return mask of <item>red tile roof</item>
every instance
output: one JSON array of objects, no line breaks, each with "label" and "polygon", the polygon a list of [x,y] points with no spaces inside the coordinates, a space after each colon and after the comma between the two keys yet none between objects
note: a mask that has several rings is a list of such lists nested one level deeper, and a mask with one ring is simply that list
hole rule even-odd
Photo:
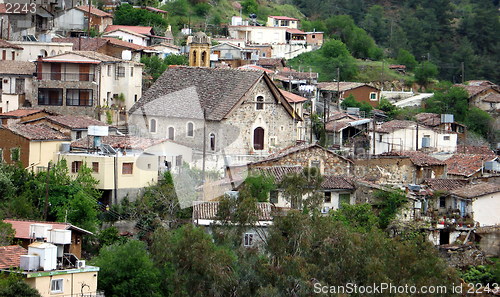
[{"label": "red tile roof", "polygon": [[272,18],[280,20],[293,20],[298,21],[298,19],[290,17],[284,16],[269,16],[269,18]]},{"label": "red tile roof", "polygon": [[349,126],[350,126],[350,123],[354,121],[347,119],[342,119],[344,120],[333,121],[327,122],[326,126],[325,127],[326,131],[333,132],[339,132]]},{"label": "red tile roof", "polygon": [[337,91],[337,89],[341,92],[358,88],[363,87],[368,87],[373,89],[378,90],[378,89],[365,83],[355,82],[323,82],[318,84],[318,89],[325,90],[333,91]]},{"label": "red tile roof", "polygon": [[471,97],[474,97],[479,94],[489,89],[495,88],[497,86],[487,85],[468,85],[458,84],[454,86],[458,86],[464,88],[468,93],[470,98]]},{"label": "red tile roof", "polygon": [[463,187],[451,191],[451,194],[461,197],[471,199],[479,197],[485,195],[500,192],[500,184],[488,182],[479,182],[481,183],[467,185]]},{"label": "red tile roof", "polygon": [[439,114],[431,113],[420,113],[414,116],[417,122],[421,123],[430,127],[440,126],[439,125],[441,124],[441,117]]},{"label": "red tile roof", "polygon": [[9,126],[3,128],[9,130],[16,134],[21,136],[29,140],[42,140],[40,141],[47,140],[47,141],[54,140],[71,140],[71,138],[60,132],[44,124],[34,124],[30,125],[18,124],[13,124]]},{"label": "red tile roof", "polygon": [[169,13],[167,11],[152,7],[147,6],[145,9],[153,12],[161,13],[165,14]]},{"label": "red tile roof", "polygon": [[405,129],[416,125],[416,122],[404,120],[391,120],[393,121],[384,122],[383,124],[376,128],[376,131],[380,133],[390,133],[397,130],[401,129]]},{"label": "red tile roof", "polygon": [[346,118],[352,120],[359,120],[360,118],[353,115],[351,115],[347,113],[343,112],[335,112],[329,117],[328,121],[333,121],[340,120]]},{"label": "red tile roof", "polygon": [[[108,136],[101,137],[101,143],[109,145],[116,149],[137,149],[142,150],[147,148],[161,143],[167,141],[172,141],[165,139],[158,139],[146,138],[134,136],[127,136],[112,135]],[[89,143],[92,148],[94,141],[94,136],[88,136],[79,140],[78,140],[71,143],[71,147],[76,148],[85,149],[89,149]]]},{"label": "red tile roof", "polygon": [[288,102],[291,103],[300,103],[304,102],[308,100],[307,98],[303,97],[287,91],[280,89],[280,91]]},{"label": "red tile roof", "polygon": [[53,222],[39,221],[29,220],[25,220],[5,219],[3,222],[10,223],[15,231],[15,238],[24,239],[30,239],[30,225],[35,224],[45,224],[52,225],[53,230],[54,229],[73,230],[82,233],[88,234],[92,234],[92,233],[84,229],[75,226],[69,223]]},{"label": "red tile roof", "polygon": [[257,164],[265,162],[273,161],[278,160],[284,157],[289,155],[303,150],[307,150],[311,148],[319,148],[336,156],[346,161],[347,162],[353,163],[352,161],[333,152],[315,143],[311,144],[309,144],[303,143],[305,144],[299,144],[290,146],[283,149],[275,153],[274,153],[263,159],[252,163],[250,164]]},{"label": "red tile roof", "polygon": [[[193,205],[193,220],[200,219],[213,220],[217,219],[217,215],[219,208],[219,202],[218,201],[214,202],[203,202]],[[260,221],[272,221],[271,210],[271,204],[266,202],[258,202],[257,204],[258,212],[259,210],[258,219]]]},{"label": "red tile roof", "polygon": [[487,146],[473,146],[459,145],[458,144],[456,153],[469,154],[474,154],[491,155],[495,155],[495,152],[492,150]]},{"label": "red tile roof", "polygon": [[443,191],[448,192],[455,189],[462,187],[468,184],[468,181],[463,179],[449,179],[439,178],[436,178],[432,179],[425,179],[424,184],[428,185],[429,188],[435,191]]},{"label": "red tile roof", "polygon": [[237,68],[239,69],[250,70],[263,71],[269,74],[274,74],[274,71],[262,67],[257,65],[244,65]]},{"label": "red tile roof", "polygon": [[493,155],[473,154],[456,154],[451,157],[444,162],[447,164],[447,170],[448,174],[469,177],[473,175],[477,172],[481,170],[484,165],[484,162],[496,160],[497,156]]},{"label": "red tile roof", "polygon": [[8,117],[13,118],[18,118],[34,114],[41,112],[43,112],[43,110],[35,109],[18,109],[13,111],[2,113],[0,114],[0,118],[4,118]]},{"label": "red tile roof", "polygon": [[86,129],[90,126],[110,126],[95,119],[85,116],[78,116],[60,115],[55,116],[48,116],[47,119],[52,122],[66,127],[72,129]]},{"label": "red tile roof", "polygon": [[[112,18],[112,15],[96,8],[95,7],[91,7],[90,12],[91,14],[102,17],[108,17]],[[87,5],[85,6],[79,6],[75,8],[79,10],[88,13],[89,9],[89,6]]]},{"label": "red tile roof", "polygon": [[262,66],[272,66],[274,67],[279,66],[280,63],[283,67],[285,63],[283,58],[260,58],[259,59],[256,64]]},{"label": "red tile roof", "polygon": [[500,93],[489,93],[489,94],[485,96],[482,100],[482,101],[490,103],[500,103]]},{"label": "red tile roof", "polygon": [[52,41],[54,42],[69,43],[73,43],[73,48],[71,48],[75,51],[96,51],[108,43],[107,39],[101,38],[85,38],[71,37],[67,37],[65,38],[53,38]]},{"label": "red tile roof", "polygon": [[0,269],[7,269],[13,267],[19,267],[20,263],[20,256],[23,255],[27,255],[28,251],[22,247],[18,245],[11,245],[9,246],[0,246]]},{"label": "red tile roof", "polygon": [[307,34],[303,31],[298,29],[287,28],[289,29],[286,29],[287,32],[293,34],[298,34],[305,35]]},{"label": "red tile roof", "polygon": [[338,176],[325,175],[322,183],[321,186],[323,189],[341,189],[354,190],[355,188],[354,184],[352,180],[352,179],[346,177]]},{"label": "red tile roof", "polygon": [[149,48],[136,44],[121,40],[117,38],[111,37],[103,37],[103,39],[106,39],[111,44],[118,46],[129,48],[136,50],[144,50]]},{"label": "red tile roof", "polygon": [[36,68],[34,63],[32,62],[27,61],[9,60],[0,60],[0,74],[17,75],[29,76],[34,77],[33,73],[36,72]]},{"label": "red tile roof", "polygon": [[[22,50],[23,48],[17,45],[11,43],[5,40],[1,39],[0,40],[0,48],[9,48],[18,49]],[[0,5],[2,5],[1,3]],[[0,12],[1,14],[1,10]]]},{"label": "red tile roof", "polygon": [[381,156],[394,156],[409,157],[413,164],[419,166],[428,166],[445,165],[446,163],[440,160],[430,156],[422,152],[418,151],[391,151],[393,152],[389,152],[381,154]]},{"label": "red tile roof", "polygon": [[151,34],[152,27],[148,26],[136,26],[116,25],[108,25],[104,31],[105,32],[110,32],[115,30],[122,29],[133,32],[139,34],[147,35]]},{"label": "red tile roof", "polygon": [[280,183],[286,175],[299,173],[303,171],[303,167],[301,166],[266,166],[262,167],[258,167],[250,169],[254,173],[261,174],[265,176],[270,176],[274,178],[275,183]]}]

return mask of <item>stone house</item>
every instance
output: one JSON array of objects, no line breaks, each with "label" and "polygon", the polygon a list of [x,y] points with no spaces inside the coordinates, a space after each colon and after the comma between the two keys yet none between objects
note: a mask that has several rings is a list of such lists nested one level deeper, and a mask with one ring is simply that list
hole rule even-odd
[{"label": "stone house", "polygon": [[448,115],[441,115],[433,113],[420,113],[415,115],[415,119],[418,123],[430,128],[437,129],[447,132],[452,132],[457,133],[458,140],[465,140],[466,126],[455,121],[454,120],[454,116],[450,114]]},{"label": "stone house", "polygon": [[[302,120],[264,72],[229,69],[219,69],[188,67],[170,67],[129,111],[129,127],[131,132],[156,138],[167,138],[194,149],[197,156],[197,166],[201,169],[204,158],[210,168],[221,169],[229,163],[234,165],[243,164],[262,158],[277,150],[295,143],[296,139],[297,122]],[[205,158],[201,157],[205,151]]]},{"label": "stone house", "polygon": [[59,151],[63,143],[70,141],[70,137],[43,124],[26,125],[22,124],[10,124],[12,125],[0,127],[0,159],[7,163],[11,163],[20,162],[24,168],[33,169],[40,167],[47,167],[48,163],[53,159],[54,153]]},{"label": "stone house", "polygon": [[259,55],[259,51],[258,50],[243,48],[245,47],[239,47],[231,43],[227,42],[225,43],[221,43],[210,48],[212,54],[217,56],[219,62],[223,62],[229,65],[233,68],[239,67],[243,65],[250,64],[258,59]]},{"label": "stone house", "polygon": [[453,208],[460,209],[460,216],[471,215],[475,222],[480,226],[489,226],[500,225],[500,218],[498,214],[500,211],[500,186],[496,183],[486,182],[481,182],[470,184],[465,186],[451,191],[450,193],[452,198],[454,198],[454,204]]},{"label": "stone house", "polygon": [[[328,100],[330,104],[339,105],[343,100],[351,95],[354,96],[355,100],[359,102],[365,102],[376,108],[380,101],[380,90],[377,88],[369,85],[365,83],[353,82],[324,82],[318,84],[318,89],[320,96],[323,100]],[[336,101],[339,97],[340,102]]]},{"label": "stone house", "polygon": [[103,37],[111,37],[118,38],[125,41],[139,45],[144,46],[148,46],[152,44],[152,40],[155,35],[153,28],[149,26],[136,26],[114,25],[108,25],[104,31]]},{"label": "stone house", "polygon": [[[60,114],[73,115],[85,115],[98,118],[102,115],[98,108],[107,107],[115,107],[123,112],[122,116],[125,117],[125,110],[134,104],[142,93],[142,74],[143,64],[124,60],[90,51],[76,51],[46,58],[39,58],[37,62],[37,79],[34,84],[34,91],[37,95],[38,100],[31,102],[33,106],[40,107]],[[120,101],[120,94],[124,94],[124,100]],[[112,121],[120,122],[122,118],[117,119]]]},{"label": "stone house", "polygon": [[12,43],[23,48],[23,50],[19,52],[19,58],[16,60],[27,61],[33,62],[37,60],[39,56],[46,57],[64,53],[72,51],[73,46],[71,43],[55,42],[24,41],[13,41]]},{"label": "stone house", "polygon": [[32,62],[12,60],[0,60],[0,113],[12,111],[22,107],[26,107],[27,103],[33,101],[33,81],[35,70],[35,66]]},{"label": "stone house", "polygon": [[500,87],[497,85],[489,81],[468,81],[467,84],[457,84],[456,86],[462,87],[468,92],[469,96],[469,105],[475,106],[485,111],[490,112],[494,112],[500,110]]},{"label": "stone house", "polygon": [[357,152],[359,148],[364,150],[366,146],[369,146],[369,140],[367,136],[368,127],[371,120],[362,118],[342,112],[335,112],[328,120],[325,126],[327,141],[327,145],[330,147],[334,147],[340,149],[347,149],[352,148],[354,152]]},{"label": "stone house", "polygon": [[7,11],[6,3],[0,3],[0,40],[6,39],[9,40],[22,40],[24,36],[35,36],[35,27],[32,22],[29,16],[28,12],[21,11],[17,14],[9,13]]},{"label": "stone house", "polygon": [[500,172],[500,162],[499,157],[492,152],[489,154],[476,154],[458,153],[443,161],[447,164],[448,176],[451,178],[462,178],[471,179],[481,177],[496,175]]},{"label": "stone house", "polygon": [[[287,101],[293,107],[294,111],[300,118],[305,119],[309,116],[309,112],[305,109],[304,105],[309,99],[287,91],[280,89],[280,91]],[[301,141],[305,141],[309,139],[310,131],[310,125],[307,125],[306,121],[297,121],[297,134],[296,139]]]},{"label": "stone house", "polygon": [[317,167],[322,175],[350,176],[354,171],[354,163],[350,160],[339,155],[329,150],[324,148],[317,144],[298,144],[283,149],[261,160],[252,163],[248,165],[250,169],[259,167],[278,166],[301,166],[305,168],[308,167]]},{"label": "stone house", "polygon": [[445,163],[422,152],[414,151],[405,151],[403,152],[393,152],[380,155],[373,158],[365,159],[359,159],[355,161],[355,176],[362,178],[366,180],[383,184],[401,185],[414,184],[419,184],[428,178],[438,178],[446,177],[446,165]]}]

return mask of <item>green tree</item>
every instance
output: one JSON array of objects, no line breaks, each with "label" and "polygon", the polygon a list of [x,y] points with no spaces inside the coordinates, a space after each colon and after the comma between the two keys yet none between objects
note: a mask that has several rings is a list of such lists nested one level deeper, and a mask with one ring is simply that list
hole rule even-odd
[{"label": "green tree", "polygon": [[364,17],[363,21],[361,22],[361,26],[371,35],[378,44],[386,44],[388,40],[390,34],[389,25],[389,21],[384,15],[384,7],[380,5],[372,5],[368,10]]},{"label": "green tree", "polygon": [[257,4],[256,0],[245,0],[241,2],[241,3],[243,10],[246,14],[256,14],[258,11],[258,2]]},{"label": "green tree", "polygon": [[[129,4],[121,4],[115,11],[113,20],[113,24],[120,25],[143,26],[151,26],[155,27],[166,28],[167,24],[165,20],[161,16],[157,14],[144,9],[135,8]],[[153,1],[151,0],[141,0],[144,1]]]},{"label": "green tree", "polygon": [[343,204],[342,207],[332,212],[331,216],[334,221],[338,221],[343,223],[347,227],[357,232],[362,232],[364,233],[372,231],[374,228],[378,228],[379,224],[378,218],[373,211],[370,204],[363,204],[355,205]]},{"label": "green tree", "polygon": [[349,107],[353,107],[360,108],[360,111],[362,111],[367,115],[371,112],[373,108],[369,103],[365,102],[361,102],[357,101],[353,94],[351,94],[341,102],[341,106],[343,109],[347,109]]},{"label": "green tree", "polygon": [[399,190],[391,191],[390,192],[381,190],[377,190],[374,194],[375,198],[379,199],[381,201],[379,204],[379,224],[381,229],[386,229],[389,225],[395,218],[401,207],[406,201],[406,196],[403,192]]},{"label": "green tree", "polygon": [[316,209],[319,205],[323,196],[317,192],[321,187],[323,181],[323,177],[320,173],[318,168],[312,167],[310,168],[304,168],[301,173],[288,174],[283,178],[278,187],[281,190],[284,197],[290,204],[292,209],[302,209],[305,205],[305,209]]},{"label": "green tree", "polygon": [[275,182],[273,176],[267,176],[260,174],[256,175],[250,175],[247,177],[245,179],[242,190],[240,191],[249,196],[255,198],[259,202],[267,202],[269,197],[269,193],[276,188]]},{"label": "green tree", "polygon": [[2,221],[0,221],[0,246],[3,246],[10,245],[15,235],[15,231],[10,223],[6,223]]},{"label": "green tree", "polygon": [[23,278],[15,273],[10,273],[8,276],[4,274],[0,274],[0,296],[5,297],[17,297],[21,296],[26,297],[42,297],[37,290],[29,286],[23,279]]},{"label": "green tree", "polygon": [[110,246],[106,246],[100,250],[99,255],[93,260],[93,264],[100,267],[98,282],[98,288],[104,290],[106,296],[161,296],[159,288],[160,279],[159,278],[159,272],[146,249],[145,243],[135,240],[131,240],[123,244],[115,244]]},{"label": "green tree", "polygon": [[404,49],[400,49],[398,53],[397,60],[398,63],[406,66],[408,70],[413,71],[417,65],[418,64],[414,56],[408,51]]},{"label": "green tree", "polygon": [[402,112],[400,107],[398,107],[391,103],[386,98],[382,98],[379,103],[378,108],[379,109],[385,112],[387,116],[391,119],[394,119],[398,117]]},{"label": "green tree", "polygon": [[178,229],[171,231],[160,228],[155,231],[151,248],[151,252],[156,264],[162,267],[163,275],[162,288],[164,295],[177,296],[230,296],[231,289],[235,286],[237,281],[235,271],[236,257],[230,249],[223,247],[216,246],[212,240],[211,236],[207,234],[201,229],[188,224]]},{"label": "green tree", "polygon": [[197,15],[203,17],[209,14],[211,7],[210,3],[202,2],[197,4],[194,7],[194,11],[196,14]]},{"label": "green tree", "polygon": [[415,78],[418,83],[425,86],[426,85],[432,80],[430,79],[436,78],[438,74],[438,69],[436,65],[430,62],[426,61],[421,63],[420,63],[414,72],[415,74]]}]

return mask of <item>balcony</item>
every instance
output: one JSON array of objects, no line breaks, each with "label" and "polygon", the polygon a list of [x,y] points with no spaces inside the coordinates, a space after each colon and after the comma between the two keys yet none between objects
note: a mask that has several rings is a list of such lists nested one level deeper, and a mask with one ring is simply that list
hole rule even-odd
[{"label": "balcony", "polygon": [[39,76],[39,80],[44,80],[65,81],[94,81],[95,75],[92,73],[67,72],[42,72],[44,73],[39,73],[38,78]]}]

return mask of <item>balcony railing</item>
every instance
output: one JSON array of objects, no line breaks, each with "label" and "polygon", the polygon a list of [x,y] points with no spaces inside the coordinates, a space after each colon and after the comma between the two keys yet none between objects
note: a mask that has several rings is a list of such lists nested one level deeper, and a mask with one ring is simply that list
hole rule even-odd
[{"label": "balcony railing", "polygon": [[67,81],[94,81],[94,77],[95,77],[93,73],[89,73],[69,72],[44,72],[42,73],[41,74],[41,80],[46,80]]}]

